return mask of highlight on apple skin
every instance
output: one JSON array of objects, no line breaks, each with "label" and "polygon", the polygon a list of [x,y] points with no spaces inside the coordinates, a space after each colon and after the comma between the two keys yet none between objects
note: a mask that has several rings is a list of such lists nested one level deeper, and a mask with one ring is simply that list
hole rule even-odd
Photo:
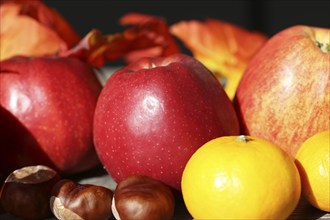
[{"label": "highlight on apple skin", "polygon": [[0,133],[0,173],[5,177],[14,170],[24,166],[41,164],[49,166],[58,171],[63,175],[74,174],[88,170],[100,164],[93,144],[92,131],[94,112],[98,96],[102,87],[91,68],[86,64],[75,58],[47,57],[39,57],[35,58],[18,56],[0,62],[0,116],[1,120]]},{"label": "highlight on apple skin", "polygon": [[165,58],[143,58],[115,72],[107,81],[99,97],[95,111],[94,124],[94,140],[96,150],[101,161],[111,176],[118,182],[130,175],[135,174],[145,175],[162,181],[176,190],[181,190],[180,182],[184,166],[192,154],[203,144],[213,138],[225,135],[239,135],[239,125],[233,105],[218,81],[207,68],[195,59],[187,55],[178,54]]},{"label": "highlight on apple skin", "polygon": [[330,94],[330,67],[329,63],[330,57],[330,29],[316,27],[297,25],[283,30],[272,37],[250,62],[239,83],[234,102],[240,121],[244,133],[263,138],[272,142],[281,147],[290,155],[294,158],[297,151],[301,145],[306,139],[319,132],[330,129],[329,117],[330,113],[330,104],[329,100]]}]

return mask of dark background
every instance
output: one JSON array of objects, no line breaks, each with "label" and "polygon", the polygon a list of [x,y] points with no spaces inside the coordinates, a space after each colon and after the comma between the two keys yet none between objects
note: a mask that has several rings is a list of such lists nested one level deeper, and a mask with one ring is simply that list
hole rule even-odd
[{"label": "dark background", "polygon": [[144,0],[133,0],[129,1],[121,0],[93,0],[86,1],[70,0],[43,0],[46,4],[54,8],[60,12],[82,36],[94,28],[101,30],[104,34],[109,34],[122,31],[124,29],[118,23],[118,19],[125,14],[129,12],[137,12],[163,16],[167,21],[169,25],[182,20],[196,19],[202,20],[208,17],[219,19],[230,22],[251,30],[260,31],[270,36],[287,27],[298,24],[310,25],[311,26],[330,27],[330,0],[312,0],[308,1],[298,0],[276,0],[256,0],[252,1],[244,0],[228,0],[218,1],[214,0],[184,1]]}]

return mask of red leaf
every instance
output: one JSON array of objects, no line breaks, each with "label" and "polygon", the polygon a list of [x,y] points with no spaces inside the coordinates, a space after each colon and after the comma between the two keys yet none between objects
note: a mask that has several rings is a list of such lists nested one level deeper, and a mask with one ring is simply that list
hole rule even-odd
[{"label": "red leaf", "polygon": [[77,46],[68,51],[65,51],[60,55],[65,56],[76,56],[94,66],[101,67],[105,62],[121,58],[125,59],[128,63],[143,57],[150,57],[168,56],[175,53],[179,53],[180,50],[169,31],[169,27],[163,19],[159,17],[140,14],[127,14],[120,19],[120,23],[123,25],[134,25],[128,28],[121,33],[104,35],[98,30],[93,30],[84,37]]}]

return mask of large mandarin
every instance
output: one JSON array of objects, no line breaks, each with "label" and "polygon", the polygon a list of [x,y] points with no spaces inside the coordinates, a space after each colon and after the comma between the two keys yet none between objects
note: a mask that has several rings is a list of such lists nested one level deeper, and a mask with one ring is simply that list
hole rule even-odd
[{"label": "large mandarin", "polygon": [[182,178],[182,192],[185,204],[188,210],[194,219],[286,219],[293,211],[297,205],[300,197],[300,179],[298,171],[294,163],[288,155],[280,148],[272,143],[259,138],[248,136],[227,136],[214,139],[205,144],[195,152],[189,160],[184,170]]}]

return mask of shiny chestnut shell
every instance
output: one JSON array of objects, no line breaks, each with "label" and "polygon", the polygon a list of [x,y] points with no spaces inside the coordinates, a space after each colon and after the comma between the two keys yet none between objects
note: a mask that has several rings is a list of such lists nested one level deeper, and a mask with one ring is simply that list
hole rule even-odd
[{"label": "shiny chestnut shell", "polygon": [[133,175],[128,177],[122,181],[118,184],[115,190],[112,204],[112,208],[113,214],[116,219],[126,220],[131,219],[164,219],[164,220],[173,218],[174,212],[175,202],[173,194],[169,187],[162,182],[146,176],[142,175]]},{"label": "shiny chestnut shell", "polygon": [[53,213],[58,219],[90,219],[107,220],[112,217],[111,204],[112,202],[113,192],[109,189],[105,187],[89,184],[80,184],[71,180],[63,179],[56,184],[53,189],[51,193],[50,206]]},{"label": "shiny chestnut shell", "polygon": [[29,166],[18,169],[9,174],[2,187],[0,197],[2,206],[5,212],[7,212],[15,216],[25,219],[43,219],[51,216],[51,212],[49,207],[49,203],[50,195],[52,188],[61,178],[56,171],[46,166],[40,165],[34,166]]}]

